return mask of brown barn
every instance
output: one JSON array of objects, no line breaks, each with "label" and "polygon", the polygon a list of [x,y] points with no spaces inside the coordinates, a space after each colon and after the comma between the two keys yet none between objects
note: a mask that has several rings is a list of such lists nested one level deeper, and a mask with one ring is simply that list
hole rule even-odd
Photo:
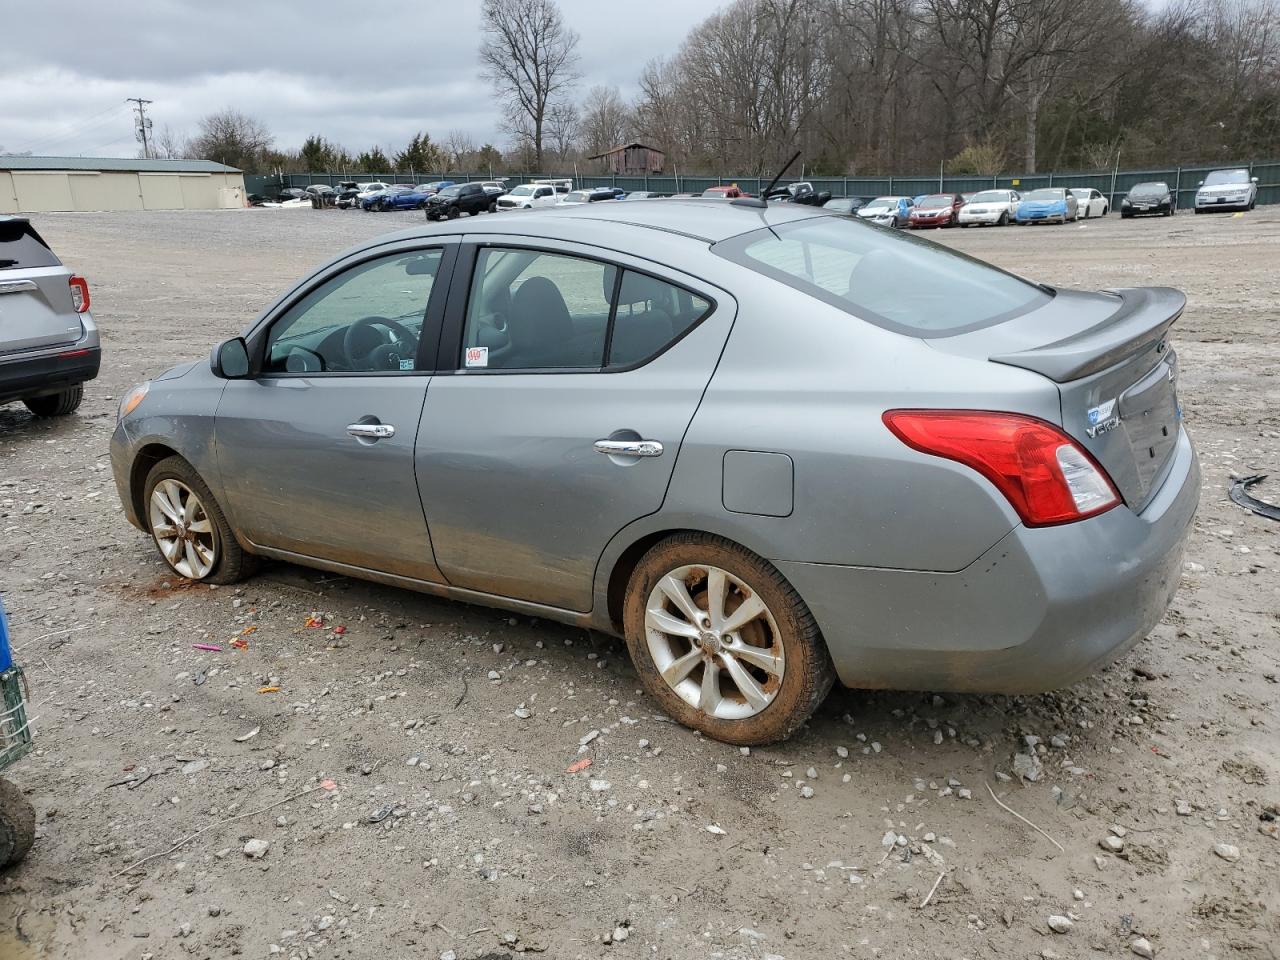
[{"label": "brown barn", "polygon": [[665,165],[665,153],[659,149],[636,142],[616,147],[588,159],[601,161],[604,171],[617,175],[635,176],[662,173]]}]

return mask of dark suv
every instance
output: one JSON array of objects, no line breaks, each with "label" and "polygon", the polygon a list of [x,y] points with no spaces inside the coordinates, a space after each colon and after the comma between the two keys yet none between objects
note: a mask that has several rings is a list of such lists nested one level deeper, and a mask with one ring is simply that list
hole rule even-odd
[{"label": "dark suv", "polygon": [[496,212],[496,197],[487,191],[482,183],[474,182],[451,186],[428,198],[425,208],[427,220],[454,219],[464,213],[474,215],[485,211]]},{"label": "dark suv", "polygon": [[33,414],[43,417],[69,414],[79,406],[82,396],[82,384],[98,376],[100,360],[99,334],[89,310],[90,303],[88,282],[65,267],[25,217],[0,216],[0,404],[21,400]]}]

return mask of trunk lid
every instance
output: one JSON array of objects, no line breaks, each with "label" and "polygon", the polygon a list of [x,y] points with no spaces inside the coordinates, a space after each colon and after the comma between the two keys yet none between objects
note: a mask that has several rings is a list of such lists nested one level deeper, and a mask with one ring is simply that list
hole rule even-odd
[{"label": "trunk lid", "polygon": [[1063,428],[1106,469],[1127,504],[1136,512],[1144,508],[1163,480],[1173,456],[1181,415],[1176,393],[1178,371],[1176,354],[1167,341],[1168,331],[1185,307],[1185,295],[1171,288],[1128,288],[1100,293],[1056,291],[1053,300],[1041,308],[1007,322],[959,336],[928,341],[935,349],[1031,370],[1055,382],[1059,390]]},{"label": "trunk lid", "polygon": [[0,218],[0,355],[77,342],[84,331],[75,310],[68,281],[72,273],[56,257],[25,218]]}]

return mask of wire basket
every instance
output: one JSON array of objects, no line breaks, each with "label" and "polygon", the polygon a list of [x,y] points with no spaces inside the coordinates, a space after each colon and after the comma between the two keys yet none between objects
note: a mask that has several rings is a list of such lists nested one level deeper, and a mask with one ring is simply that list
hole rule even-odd
[{"label": "wire basket", "polygon": [[24,674],[19,667],[13,666],[0,674],[0,772],[11,765],[31,750],[33,730],[26,708],[25,697],[27,687]]}]

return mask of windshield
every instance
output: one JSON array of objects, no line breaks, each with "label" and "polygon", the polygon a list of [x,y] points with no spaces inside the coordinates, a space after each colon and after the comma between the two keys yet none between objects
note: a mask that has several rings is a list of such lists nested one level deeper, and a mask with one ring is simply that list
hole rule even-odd
[{"label": "windshield", "polygon": [[896,206],[898,202],[898,198],[894,197],[880,197],[874,199],[865,206],[870,207],[891,207]]},{"label": "windshield", "polygon": [[1078,199],[1085,200],[1089,199],[1090,195],[1090,190],[1087,188],[1073,188],[1070,192]]},{"label": "windshield", "polygon": [[1033,284],[939,244],[850,219],[826,216],[757,230],[713,245],[712,252],[882,327],[916,337],[947,336],[998,323],[1048,303],[1049,294]]},{"label": "windshield", "polygon": [[1021,196],[1024,201],[1041,202],[1057,202],[1063,200],[1063,196],[1061,191],[1054,189],[1042,189],[1032,191]]},{"label": "windshield", "polygon": [[456,197],[460,195],[460,187],[455,186],[442,189],[436,196],[448,198],[452,197]]},{"label": "windshield", "polygon": [[844,211],[848,211],[853,207],[855,200],[848,198],[836,198],[825,202],[822,206],[826,209]]},{"label": "windshield", "polygon": [[1205,186],[1232,184],[1239,184],[1244,185],[1250,183],[1249,172],[1245,169],[1213,171],[1207,175],[1204,181]]},{"label": "windshield", "polygon": [[982,203],[1007,202],[1009,199],[1009,193],[1002,191],[986,191],[975,194],[969,201],[971,203]]},{"label": "windshield", "polygon": [[517,187],[510,191],[510,195],[520,197],[529,196],[533,195],[535,187],[523,185]]},{"label": "windshield", "polygon": [[1167,183],[1159,182],[1136,184],[1130,191],[1130,196],[1141,196],[1146,195],[1161,196],[1168,193]]},{"label": "windshield", "polygon": [[918,209],[931,209],[936,208],[949,207],[953,205],[953,198],[949,195],[931,195],[925,197],[916,205]]}]

